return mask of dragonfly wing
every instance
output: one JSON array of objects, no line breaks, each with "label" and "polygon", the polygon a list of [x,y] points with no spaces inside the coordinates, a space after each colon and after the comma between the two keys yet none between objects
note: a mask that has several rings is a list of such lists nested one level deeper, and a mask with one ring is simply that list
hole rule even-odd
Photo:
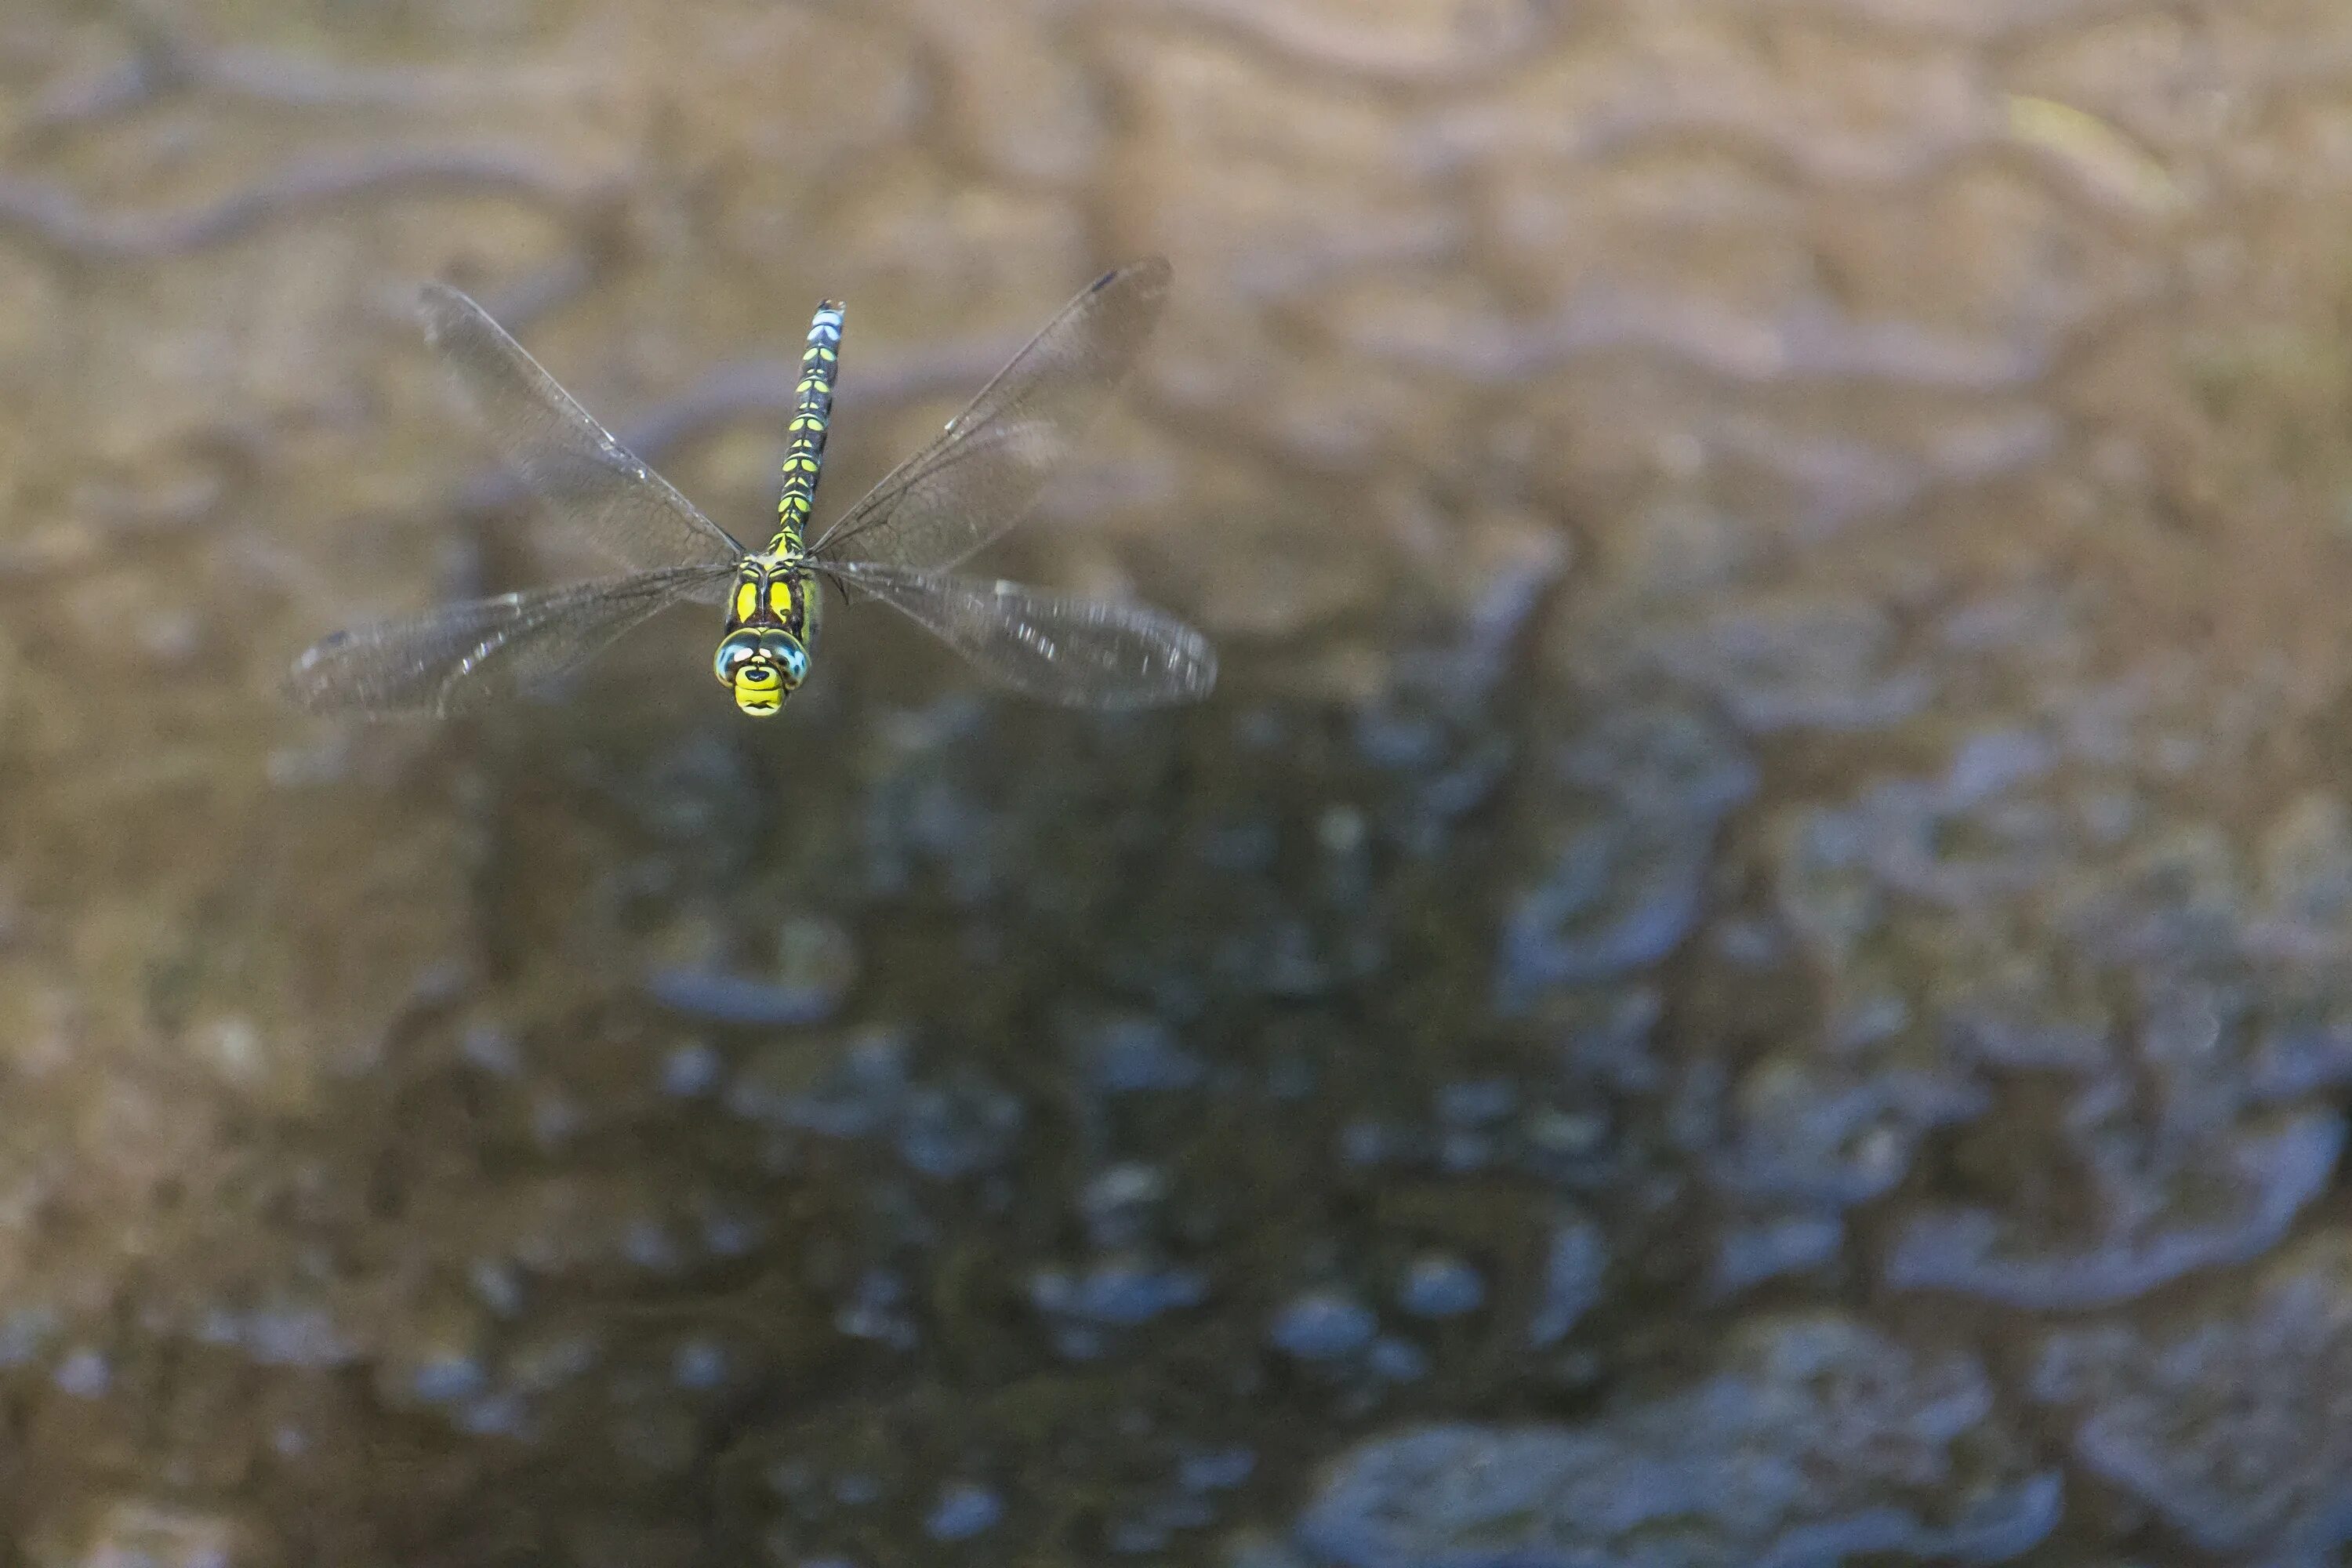
[{"label": "dragonfly wing", "polygon": [[582,663],[630,628],[673,603],[707,596],[729,580],[731,565],[712,563],[581,583],[457,604],[425,615],[335,633],[307,650],[294,664],[285,686],[289,700],[312,712],[389,717],[405,713],[450,717],[537,686]]},{"label": "dragonfly wing", "polygon": [[427,335],[471,410],[508,465],[561,517],[578,526],[620,563],[639,571],[737,559],[745,552],[739,543],[601,426],[474,300],[436,283],[424,289],[419,311]]},{"label": "dragonfly wing", "polygon": [[1066,455],[1128,371],[1162,311],[1171,273],[1166,260],[1156,258],[1109,272],[1067,305],[929,446],[896,468],[820,538],[809,553],[829,564],[844,561],[919,568],[944,568],[962,560],[1013,526],[1028,509],[1049,473]]},{"label": "dragonfly wing", "polygon": [[1214,685],[1217,667],[1214,650],[1202,634],[1164,613],[1145,606],[1054,595],[1018,584],[863,563],[829,565],[847,585],[889,604],[934,634],[998,683],[1023,694],[1069,707],[1127,709],[1166,705],[1205,697]]}]

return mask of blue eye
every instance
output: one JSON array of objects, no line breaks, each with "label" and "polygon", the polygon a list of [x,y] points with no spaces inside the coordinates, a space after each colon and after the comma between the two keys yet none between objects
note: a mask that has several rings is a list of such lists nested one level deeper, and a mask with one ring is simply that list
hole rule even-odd
[{"label": "blue eye", "polygon": [[732,684],[736,668],[760,651],[757,635],[745,629],[723,637],[717,650],[714,661],[714,673],[721,684]]},{"label": "blue eye", "polygon": [[804,679],[808,666],[808,655],[800,643],[786,633],[771,629],[761,635],[760,652],[781,667],[786,689],[795,688]]}]

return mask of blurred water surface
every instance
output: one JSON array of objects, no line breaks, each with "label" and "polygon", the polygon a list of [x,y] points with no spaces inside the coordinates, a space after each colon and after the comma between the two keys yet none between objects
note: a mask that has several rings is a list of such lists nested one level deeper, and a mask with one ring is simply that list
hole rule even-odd
[{"label": "blurred water surface", "polygon": [[[1841,1562],[2337,1561],[2352,1528],[2352,1218],[2337,1179],[2352,1066],[2352,820],[2341,710],[2352,596],[2352,12],[2314,0],[883,0],[870,5],[583,0],[18,0],[0,26],[0,1565],[1202,1563],[1450,1568]],[[1225,681],[1205,708],[1114,721],[1002,700],[878,611],[835,619],[813,681],[777,724],[744,724],[706,673],[714,623],[656,623],[554,700],[460,725],[337,729],[274,702],[290,655],[349,621],[590,569],[562,529],[519,506],[443,396],[406,312],[424,279],[471,289],[584,400],[739,533],[764,527],[798,343],[820,296],[850,307],[826,500],[852,500],[1105,264],[1162,251],[1178,297],[1122,407],[1000,563],[1009,574],[1168,604],[1218,637]]]}]

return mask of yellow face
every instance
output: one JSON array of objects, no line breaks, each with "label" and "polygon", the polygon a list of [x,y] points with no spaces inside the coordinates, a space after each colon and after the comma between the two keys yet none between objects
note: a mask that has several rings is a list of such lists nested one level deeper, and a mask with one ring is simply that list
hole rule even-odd
[{"label": "yellow face", "polygon": [[778,627],[740,627],[722,639],[714,660],[714,674],[731,689],[740,710],[751,717],[770,717],[779,710],[784,699],[803,681],[808,668],[808,655],[800,641]]}]

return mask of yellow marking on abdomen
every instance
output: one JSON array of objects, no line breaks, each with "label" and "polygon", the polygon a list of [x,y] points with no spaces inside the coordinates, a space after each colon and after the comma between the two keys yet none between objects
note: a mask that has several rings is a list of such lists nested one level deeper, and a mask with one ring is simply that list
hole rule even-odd
[{"label": "yellow marking on abdomen", "polygon": [[[842,326],[842,308],[829,300],[822,305],[813,320],[803,363],[803,374],[797,384],[795,411],[788,426],[792,437],[782,465],[783,484],[778,508],[779,527],[768,548],[770,554],[797,554],[801,531],[810,518],[821,470]],[[789,616],[789,609],[781,605],[776,613]],[[785,590],[784,605],[790,605],[790,589]]]}]

